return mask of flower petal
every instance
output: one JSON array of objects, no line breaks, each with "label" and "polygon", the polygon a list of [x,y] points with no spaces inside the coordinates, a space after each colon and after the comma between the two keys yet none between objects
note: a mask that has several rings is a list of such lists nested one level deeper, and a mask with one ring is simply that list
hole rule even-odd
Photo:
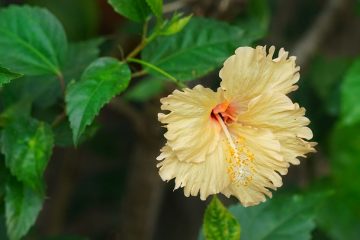
[{"label": "flower petal", "polygon": [[227,186],[230,184],[226,169],[226,161],[223,146],[223,142],[220,143],[213,153],[206,156],[206,161],[199,163],[188,163],[183,161],[179,161],[178,157],[174,153],[169,146],[165,145],[161,150],[161,154],[157,159],[162,161],[156,166],[160,168],[159,173],[161,177],[165,182],[175,178],[175,189],[182,187],[184,187],[184,192],[185,196],[197,196],[200,192],[200,199],[205,200],[209,195],[218,193]]},{"label": "flower petal", "polygon": [[277,58],[273,59],[275,48],[271,46],[267,55],[266,47],[259,46],[255,49],[248,47],[241,47],[236,50],[234,55],[230,57],[225,61],[224,65],[219,74],[222,80],[221,85],[222,89],[229,95],[244,100],[251,99],[265,92],[278,92],[286,94],[297,89],[297,85],[293,85],[299,80],[299,74],[298,72],[300,68],[295,65],[295,57],[288,57],[288,52],[284,51],[284,49],[280,49],[279,53]]},{"label": "flower petal", "polygon": [[214,151],[219,141],[220,133],[221,130],[218,124],[211,117],[211,111],[220,101],[221,95],[199,85],[191,89],[184,89],[183,91],[175,90],[172,94],[165,98],[161,99],[162,105],[160,109],[170,111],[168,114],[159,113],[159,121],[164,124],[167,129],[165,136],[168,141],[167,144],[175,153],[179,161],[192,162],[201,162],[205,161],[208,154]]},{"label": "flower petal", "polygon": [[245,125],[250,125],[259,128],[270,129],[280,143],[281,147],[281,152],[283,155],[285,160],[293,164],[299,164],[297,157],[301,156],[304,157],[306,153],[315,151],[313,147],[315,143],[309,143],[303,139],[310,140],[313,135],[311,129],[306,126],[310,123],[309,119],[305,117],[305,108],[300,108],[298,104],[294,104],[286,95],[281,94],[274,92],[276,93],[265,93],[255,98],[249,102],[247,111],[239,114],[238,118],[241,123]]},{"label": "flower petal", "polygon": [[234,138],[244,138],[244,144],[254,156],[253,162],[251,164],[253,169],[252,174],[252,179],[248,184],[244,185],[237,183],[232,183],[221,192],[227,196],[233,195],[238,198],[241,203],[245,206],[255,205],[266,200],[265,195],[271,197],[271,193],[269,189],[275,189],[283,184],[280,174],[283,175],[287,174],[287,170],[289,166],[288,162],[284,161],[283,156],[281,153],[281,146],[279,142],[275,137],[270,130],[263,129],[259,129],[251,127],[243,126],[239,124],[232,124],[230,127],[230,131]]}]

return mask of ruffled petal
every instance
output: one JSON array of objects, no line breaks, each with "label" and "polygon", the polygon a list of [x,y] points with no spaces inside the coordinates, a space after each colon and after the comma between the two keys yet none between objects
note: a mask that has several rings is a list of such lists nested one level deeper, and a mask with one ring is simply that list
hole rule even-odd
[{"label": "ruffled petal", "polygon": [[218,193],[227,186],[229,185],[229,179],[226,170],[226,163],[223,145],[223,140],[214,151],[214,152],[206,156],[206,161],[198,163],[188,163],[183,161],[179,161],[178,157],[174,153],[169,146],[165,145],[161,150],[161,154],[157,159],[162,161],[156,166],[160,168],[159,173],[161,177],[165,182],[175,178],[175,190],[183,186],[185,196],[196,196],[200,194],[200,199],[205,200],[209,195]]},{"label": "ruffled petal", "polygon": [[236,50],[234,55],[230,57],[226,60],[222,69],[221,70],[219,75],[222,80],[221,84],[221,88],[226,92],[226,96],[231,96],[229,97],[239,99],[242,101],[249,100],[265,92],[277,92],[286,94],[297,89],[296,83],[299,79],[299,74],[298,72],[300,68],[295,65],[295,57],[288,57],[288,52],[284,51],[284,49],[280,49],[279,53],[277,58],[273,59],[275,47],[270,47],[268,54],[265,47],[259,46],[255,49],[250,47],[241,47]]},{"label": "ruffled petal", "polygon": [[254,127],[267,129],[271,130],[277,140],[279,140],[281,147],[281,153],[286,161],[295,164],[299,164],[298,156],[305,157],[305,153],[313,152],[315,151],[313,147],[316,144],[307,142],[306,140],[310,140],[313,136],[311,129],[307,127],[310,121],[305,116],[305,108],[300,108],[298,104],[292,102],[286,95],[281,94],[274,92],[276,93],[265,93],[253,99],[249,102],[247,111],[239,114],[238,118],[241,123],[245,125],[249,125]]},{"label": "ruffled petal", "polygon": [[272,197],[269,189],[275,189],[278,187],[282,186],[282,180],[280,174],[283,175],[287,174],[289,163],[285,161],[281,152],[281,146],[279,142],[275,137],[270,130],[263,129],[259,129],[251,127],[243,126],[239,124],[233,124],[228,127],[234,138],[244,138],[244,145],[254,156],[252,161],[247,163],[251,168],[251,180],[246,184],[242,184],[234,182],[222,191],[223,194],[227,196],[233,195],[238,198],[241,203],[245,206],[255,205],[266,200],[266,196]]},{"label": "ruffled petal", "polygon": [[220,101],[221,95],[199,85],[191,89],[184,89],[183,91],[175,90],[172,94],[165,98],[161,99],[161,110],[171,111],[166,114],[160,113],[158,116],[160,122],[164,124],[167,129],[165,136],[167,140],[167,144],[175,153],[179,161],[190,162],[202,162],[206,160],[206,156],[214,151],[219,141],[220,131],[219,125],[211,117],[211,111]]}]

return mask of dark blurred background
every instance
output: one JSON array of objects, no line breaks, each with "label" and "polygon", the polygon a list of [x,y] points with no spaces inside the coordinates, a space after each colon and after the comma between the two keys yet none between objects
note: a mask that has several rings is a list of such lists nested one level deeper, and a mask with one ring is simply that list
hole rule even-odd
[{"label": "dark blurred background", "polygon": [[[163,142],[162,130],[157,120],[160,97],[167,95],[175,86],[169,85],[164,91],[145,102],[128,101],[121,97],[116,99],[103,110],[97,120],[98,128],[95,135],[76,149],[66,148],[56,148],[46,172],[48,198],[35,227],[29,235],[28,239],[39,239],[34,236],[77,235],[95,239],[176,240],[197,239],[206,203],[195,197],[186,198],[181,190],[173,191],[174,183],[163,183],[157,173],[155,159]],[[303,161],[300,166],[292,167],[284,181],[285,185],[280,191],[297,191],[308,188],[311,182],[325,182],[331,171],[327,154],[327,139],[339,112],[338,103],[339,94],[335,79],[340,80],[353,58],[360,55],[360,30],[359,5],[356,1],[336,0],[270,0],[270,27],[266,36],[258,44],[274,45],[278,48],[283,47],[293,55],[298,56],[298,63],[301,67],[300,91],[293,95],[296,101],[307,108],[307,114],[312,121],[311,127],[314,131],[315,141],[319,142],[318,153]],[[141,25],[133,23],[116,14],[105,0],[35,0],[19,1],[1,0],[3,5],[15,3],[20,4],[26,3],[46,7],[58,17],[63,24],[70,40],[79,41],[103,36],[107,38],[101,49],[101,54],[120,57],[119,44],[125,53],[130,52],[140,41]],[[168,13],[179,11],[223,20],[236,24],[247,9],[247,0],[178,0],[165,2],[164,11]],[[215,85],[219,83],[218,72],[214,73],[200,80],[204,85]],[[331,239],[318,230],[319,239]],[[227,204],[237,202],[233,199],[223,201]]]}]

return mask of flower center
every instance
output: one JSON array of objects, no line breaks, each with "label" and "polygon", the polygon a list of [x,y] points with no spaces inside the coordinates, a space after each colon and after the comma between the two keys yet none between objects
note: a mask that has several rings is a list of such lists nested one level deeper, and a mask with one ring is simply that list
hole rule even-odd
[{"label": "flower center", "polygon": [[215,106],[216,107],[212,109],[211,116],[214,119],[216,119],[216,115],[220,115],[221,119],[227,124],[231,123],[235,121],[236,121],[236,109],[227,101],[224,102],[219,104]]},{"label": "flower center", "polygon": [[245,143],[245,139],[241,137],[235,138],[232,137],[223,119],[220,114],[213,114],[221,126],[224,133],[226,137],[229,151],[227,159],[228,166],[227,171],[231,181],[236,184],[240,184],[245,186],[249,184],[253,177],[254,169],[253,165],[254,155],[247,147]]}]

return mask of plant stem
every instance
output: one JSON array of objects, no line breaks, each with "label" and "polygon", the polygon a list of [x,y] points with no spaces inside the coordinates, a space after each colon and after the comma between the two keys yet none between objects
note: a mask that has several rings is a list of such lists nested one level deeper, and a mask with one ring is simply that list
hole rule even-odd
[{"label": "plant stem", "polygon": [[127,60],[128,62],[132,62],[137,63],[152,69],[164,76],[168,78],[174,82],[178,87],[183,88],[188,87],[185,84],[178,80],[173,76],[163,70],[152,64],[145,61],[139,59],[129,58]]}]

